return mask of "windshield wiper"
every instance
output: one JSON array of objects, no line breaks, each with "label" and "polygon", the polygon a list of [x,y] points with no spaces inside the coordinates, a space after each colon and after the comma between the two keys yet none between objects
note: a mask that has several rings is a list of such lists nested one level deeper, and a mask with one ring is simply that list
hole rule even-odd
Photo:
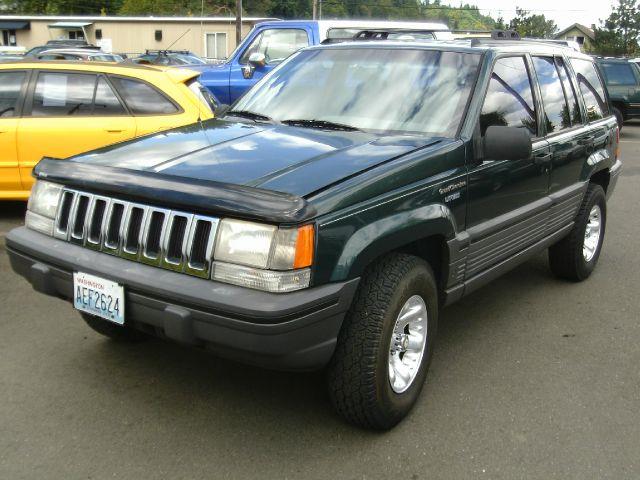
[{"label": "windshield wiper", "polygon": [[334,122],[325,120],[303,119],[290,119],[288,120],[283,120],[281,123],[293,126],[297,126],[309,128],[325,129],[329,130],[348,131],[361,131],[358,128],[350,125]]},{"label": "windshield wiper", "polygon": [[233,116],[250,119],[256,121],[264,121],[269,122],[273,121],[271,117],[254,112],[246,110],[229,110],[223,115],[228,116]]}]

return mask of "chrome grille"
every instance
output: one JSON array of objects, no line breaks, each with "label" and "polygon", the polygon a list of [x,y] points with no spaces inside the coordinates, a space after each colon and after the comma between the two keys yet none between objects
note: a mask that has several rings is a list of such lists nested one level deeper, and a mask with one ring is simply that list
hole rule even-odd
[{"label": "chrome grille", "polygon": [[54,233],[55,237],[109,254],[175,271],[206,278],[210,276],[214,245],[219,219],[214,217],[203,216],[126,201],[69,189],[64,189],[56,216]]}]

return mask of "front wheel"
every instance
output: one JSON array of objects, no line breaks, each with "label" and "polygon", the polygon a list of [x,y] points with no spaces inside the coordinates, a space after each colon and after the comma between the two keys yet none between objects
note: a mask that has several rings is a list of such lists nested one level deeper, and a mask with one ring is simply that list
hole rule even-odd
[{"label": "front wheel", "polygon": [[367,428],[378,429],[390,429],[408,414],[420,394],[428,371],[437,329],[438,313],[438,297],[435,279],[430,266],[420,258],[405,254],[392,254],[370,267],[364,276],[353,304],[344,321],[334,356],[328,370],[329,391],[332,402],[338,413],[351,423]]},{"label": "front wheel", "polygon": [[549,261],[552,272],[558,277],[574,281],[582,281],[590,276],[598,261],[604,239],[606,223],[606,198],[605,193],[601,186],[596,184],[590,184],[584,197],[582,205],[575,220],[574,226],[568,236],[549,248]]}]

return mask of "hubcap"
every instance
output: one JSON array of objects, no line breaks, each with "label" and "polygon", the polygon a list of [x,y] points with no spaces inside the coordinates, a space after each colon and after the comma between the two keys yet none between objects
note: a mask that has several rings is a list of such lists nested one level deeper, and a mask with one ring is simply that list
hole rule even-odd
[{"label": "hubcap", "polygon": [[583,246],[583,256],[586,262],[590,262],[596,254],[600,238],[602,226],[602,219],[601,210],[598,205],[594,205],[591,209],[586,227]]},{"label": "hubcap", "polygon": [[417,376],[427,342],[427,324],[428,317],[426,305],[422,297],[417,294],[408,299],[401,309],[396,320],[390,344],[390,350],[388,363],[389,381],[394,392],[402,393],[410,387]]}]

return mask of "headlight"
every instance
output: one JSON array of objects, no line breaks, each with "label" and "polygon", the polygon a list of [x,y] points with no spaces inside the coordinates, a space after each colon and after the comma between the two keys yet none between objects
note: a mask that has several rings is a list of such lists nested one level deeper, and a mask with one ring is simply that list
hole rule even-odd
[{"label": "headlight", "polygon": [[25,221],[26,226],[32,229],[52,236],[55,217],[62,190],[62,186],[46,181],[38,180],[33,187],[31,193],[28,203],[28,209]]},{"label": "headlight", "polygon": [[252,288],[275,292],[286,292],[308,287],[310,282],[310,267],[313,261],[314,237],[314,229],[311,224],[298,228],[278,228],[274,226],[224,218],[219,225],[214,257],[213,279]]}]

